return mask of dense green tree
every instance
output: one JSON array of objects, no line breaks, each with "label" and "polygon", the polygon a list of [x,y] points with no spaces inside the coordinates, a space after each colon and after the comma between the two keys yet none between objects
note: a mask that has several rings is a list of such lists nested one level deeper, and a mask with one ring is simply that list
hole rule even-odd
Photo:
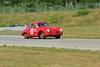
[{"label": "dense green tree", "polygon": [[[48,10],[49,8],[47,7],[50,7],[51,9],[51,7],[55,9],[55,7],[59,7],[58,10],[59,9],[60,9],[64,7],[66,7],[70,9],[77,8],[77,4],[78,5],[82,6],[79,4],[83,4],[83,6],[87,6],[86,5],[90,7],[92,6],[93,7],[100,6],[98,5],[100,2],[100,0],[0,0],[0,10],[5,9],[6,9],[6,7],[11,7],[13,9],[14,8],[15,9],[19,9],[21,7],[23,8],[24,6],[24,10],[28,10],[28,11],[32,10],[33,11],[41,8],[43,10]],[[1,7],[5,7],[5,8],[1,8]],[[60,7],[58,6],[62,6]],[[17,8],[18,6],[19,8]]]}]

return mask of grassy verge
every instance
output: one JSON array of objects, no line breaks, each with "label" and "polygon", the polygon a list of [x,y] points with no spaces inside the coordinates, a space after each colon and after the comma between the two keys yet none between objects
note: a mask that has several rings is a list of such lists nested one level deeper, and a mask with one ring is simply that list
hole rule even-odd
[{"label": "grassy verge", "polygon": [[0,26],[9,26],[9,25],[18,23],[19,24],[23,24],[32,22],[37,21],[45,21],[51,24],[55,25],[59,25],[63,27],[64,25],[64,27],[69,26],[83,26],[90,25],[88,26],[93,25],[100,25],[100,9],[95,9],[93,10],[83,10],[79,11],[81,10],[77,11],[56,11],[44,12],[40,12],[26,13],[21,13],[7,14],[6,13],[0,14]]},{"label": "grassy verge", "polygon": [[64,29],[64,33],[63,38],[87,38],[92,39],[90,38],[95,39],[99,39],[100,37],[100,29],[99,31],[100,27],[100,26],[78,26],[74,27],[67,27],[62,29]]},{"label": "grassy verge", "polygon": [[38,48],[22,47],[0,47],[0,67],[99,67],[100,65],[100,52],[92,51],[86,51],[78,50],[64,49],[48,48]]},{"label": "grassy verge", "polygon": [[21,35],[21,31],[11,30],[7,30],[3,31],[0,31],[0,35]]}]

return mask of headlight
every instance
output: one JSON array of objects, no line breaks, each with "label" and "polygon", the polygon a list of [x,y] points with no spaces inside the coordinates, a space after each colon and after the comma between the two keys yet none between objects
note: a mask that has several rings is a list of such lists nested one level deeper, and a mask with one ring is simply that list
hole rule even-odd
[{"label": "headlight", "polygon": [[50,32],[50,29],[47,29],[47,32]]},{"label": "headlight", "polygon": [[60,32],[63,32],[62,28],[61,30],[60,28]]}]

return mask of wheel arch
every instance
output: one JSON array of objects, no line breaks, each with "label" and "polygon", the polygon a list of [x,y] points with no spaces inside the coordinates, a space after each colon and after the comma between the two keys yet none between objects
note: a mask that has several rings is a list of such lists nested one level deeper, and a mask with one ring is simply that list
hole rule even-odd
[{"label": "wheel arch", "polygon": [[23,36],[28,33],[24,32],[23,31],[22,36]]},{"label": "wheel arch", "polygon": [[44,32],[42,30],[38,32],[38,36],[42,33]]}]

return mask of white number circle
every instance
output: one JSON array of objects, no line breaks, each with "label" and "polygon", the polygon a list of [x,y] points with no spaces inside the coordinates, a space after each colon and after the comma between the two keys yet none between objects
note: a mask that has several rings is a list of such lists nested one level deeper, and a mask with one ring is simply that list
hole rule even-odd
[{"label": "white number circle", "polygon": [[33,34],[34,33],[34,29],[33,28],[30,30],[30,34]]}]

